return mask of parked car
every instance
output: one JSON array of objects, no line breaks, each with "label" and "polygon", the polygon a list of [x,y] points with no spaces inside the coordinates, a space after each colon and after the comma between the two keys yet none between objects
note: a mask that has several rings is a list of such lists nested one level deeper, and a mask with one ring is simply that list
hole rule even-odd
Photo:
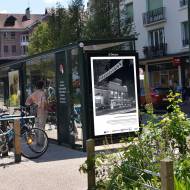
[{"label": "parked car", "polygon": [[[167,95],[168,95],[170,90],[171,90],[170,88],[156,87],[158,88],[154,88],[150,90],[150,95],[151,103],[153,104],[153,108],[156,109],[162,109],[166,110],[168,105],[169,105],[169,103],[167,99]],[[146,103],[145,93],[143,89],[141,89],[140,94],[140,102],[141,108],[145,108],[144,107]]]},{"label": "parked car", "polygon": [[151,94],[151,100],[154,108],[157,109],[167,109],[167,107],[169,104],[167,97],[167,94],[168,96],[170,90],[172,89],[169,88],[156,88],[152,89],[150,96]]}]

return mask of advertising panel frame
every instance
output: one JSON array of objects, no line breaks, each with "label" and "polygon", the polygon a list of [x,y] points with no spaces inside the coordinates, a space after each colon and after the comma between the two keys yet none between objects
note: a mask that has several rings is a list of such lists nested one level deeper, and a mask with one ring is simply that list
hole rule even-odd
[{"label": "advertising panel frame", "polygon": [[[97,139],[111,135],[114,138],[118,138],[124,135],[135,132],[131,130],[129,130],[129,131],[121,129],[121,131],[104,133],[104,134],[97,133],[95,128],[96,122],[96,110],[95,101],[94,94],[95,96],[94,87],[94,79],[92,76],[92,71],[93,73],[91,58],[93,57],[94,61],[97,58],[101,60],[103,56],[104,57],[108,57],[105,59],[110,60],[108,59],[118,60],[125,57],[129,59],[133,57],[135,61],[133,64],[134,65],[134,76],[136,76],[136,79],[134,79],[136,87],[135,88],[135,102],[136,100],[135,107],[135,108],[137,116],[138,131],[140,128],[139,129],[140,122],[139,115],[140,97],[139,99],[140,86],[139,73],[139,69],[138,54],[134,51],[109,51],[105,50],[107,51],[87,51],[85,52],[86,64],[87,62],[86,85],[87,89],[86,90],[86,94],[88,94],[88,109],[86,110],[88,127],[87,128],[87,138],[93,138]],[[108,76],[105,75],[110,75],[114,73],[114,70],[116,70],[122,67],[122,65],[119,66],[119,62],[118,64],[114,64],[117,66],[113,66],[110,71],[106,72],[100,77],[101,79],[102,80]],[[120,107],[124,106],[125,105],[120,105]],[[122,86],[119,88],[123,88]],[[109,112],[111,112],[110,109]]]}]

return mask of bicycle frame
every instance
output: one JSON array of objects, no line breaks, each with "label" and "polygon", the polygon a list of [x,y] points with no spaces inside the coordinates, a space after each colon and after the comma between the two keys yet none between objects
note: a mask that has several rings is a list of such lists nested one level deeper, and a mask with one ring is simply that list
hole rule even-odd
[{"label": "bicycle frame", "polygon": [[[13,139],[15,135],[15,133],[13,127],[9,125],[5,126],[3,126],[5,129],[6,130],[2,130],[1,131],[2,127],[1,125],[0,127],[0,132],[1,130],[0,136],[0,154],[5,152],[8,151],[9,148],[8,145]],[[23,107],[19,109],[16,109],[20,111],[20,115],[19,117],[21,117],[20,120],[21,134],[22,134],[28,130],[30,130],[26,124],[26,122],[24,118],[25,115],[26,117],[26,112],[23,111]],[[1,116],[0,114],[0,118],[8,119],[6,120],[6,124],[8,121],[8,123],[10,122],[9,119],[10,117],[10,121],[12,117],[18,117],[18,116],[19,115],[15,115],[3,114]]]}]

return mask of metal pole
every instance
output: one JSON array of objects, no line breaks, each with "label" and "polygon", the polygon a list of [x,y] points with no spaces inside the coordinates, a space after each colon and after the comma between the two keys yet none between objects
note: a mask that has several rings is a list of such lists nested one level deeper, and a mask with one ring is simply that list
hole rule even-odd
[{"label": "metal pole", "polygon": [[117,0],[117,9],[118,23],[118,37],[121,37],[121,30],[120,17],[120,0]]},{"label": "metal pole", "polygon": [[188,63],[190,63],[190,0],[188,0],[188,26],[189,32],[188,30],[189,34],[189,38],[188,40],[189,46],[189,59]]}]

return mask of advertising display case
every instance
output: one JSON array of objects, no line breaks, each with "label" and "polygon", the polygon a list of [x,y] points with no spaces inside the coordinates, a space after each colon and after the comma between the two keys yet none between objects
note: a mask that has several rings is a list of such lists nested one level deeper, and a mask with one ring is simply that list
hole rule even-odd
[{"label": "advertising display case", "polygon": [[[16,82],[16,102],[11,102],[15,106],[25,105],[25,100],[35,89],[36,82],[42,79],[45,83],[44,90],[47,96],[48,104],[48,116],[45,128],[49,138],[56,141],[58,143],[85,150],[87,139],[94,137],[138,131],[139,127],[138,114],[138,80],[137,75],[138,59],[135,50],[135,38],[127,39],[115,39],[105,40],[81,41],[55,49],[8,63],[0,65],[0,84],[2,84],[0,97],[2,97],[1,103],[8,101],[3,98],[7,96],[10,103],[12,94],[11,84]],[[9,86],[8,93],[6,90],[3,86]]]},{"label": "advertising display case", "polygon": [[139,100],[138,96],[139,86],[139,81],[138,56],[135,52],[115,51],[92,51],[90,52],[86,52],[86,56],[88,61],[88,86],[90,99],[89,100],[89,109],[91,113],[89,116],[93,120],[89,120],[89,124],[92,128],[89,132],[89,136],[94,138],[102,136],[106,136],[125,133],[134,132],[139,130]]}]

